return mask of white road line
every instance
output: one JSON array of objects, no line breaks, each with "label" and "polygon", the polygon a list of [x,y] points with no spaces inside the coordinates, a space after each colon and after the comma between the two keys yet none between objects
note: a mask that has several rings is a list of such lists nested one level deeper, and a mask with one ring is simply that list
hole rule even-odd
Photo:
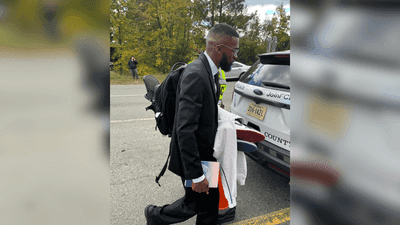
[{"label": "white road line", "polygon": [[110,97],[134,97],[143,96],[141,97],[145,96],[141,94],[139,95],[110,95]]},{"label": "white road line", "polygon": [[117,123],[132,122],[141,121],[156,120],[153,118],[140,118],[139,119],[135,119],[119,120],[115,120],[109,122],[111,123]]}]

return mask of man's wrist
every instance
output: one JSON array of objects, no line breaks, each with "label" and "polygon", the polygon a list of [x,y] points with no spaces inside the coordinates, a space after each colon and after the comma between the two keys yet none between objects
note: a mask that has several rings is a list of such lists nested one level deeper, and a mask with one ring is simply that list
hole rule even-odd
[{"label": "man's wrist", "polygon": [[194,179],[192,179],[193,184],[194,183],[198,183],[204,180],[205,178],[204,173],[201,177]]}]

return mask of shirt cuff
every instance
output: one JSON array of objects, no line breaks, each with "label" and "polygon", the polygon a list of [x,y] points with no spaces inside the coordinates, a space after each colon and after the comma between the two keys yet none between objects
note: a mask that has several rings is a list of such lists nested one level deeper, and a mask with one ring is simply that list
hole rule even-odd
[{"label": "shirt cuff", "polygon": [[205,175],[203,174],[202,176],[196,179],[191,180],[194,182],[192,183],[198,183],[204,180],[205,179]]}]

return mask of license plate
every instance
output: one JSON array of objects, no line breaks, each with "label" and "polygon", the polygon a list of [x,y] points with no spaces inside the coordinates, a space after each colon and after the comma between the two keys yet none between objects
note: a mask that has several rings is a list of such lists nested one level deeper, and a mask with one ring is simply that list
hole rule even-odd
[{"label": "license plate", "polygon": [[267,109],[266,107],[252,103],[249,103],[249,106],[247,110],[247,114],[258,119],[262,121],[264,119]]}]

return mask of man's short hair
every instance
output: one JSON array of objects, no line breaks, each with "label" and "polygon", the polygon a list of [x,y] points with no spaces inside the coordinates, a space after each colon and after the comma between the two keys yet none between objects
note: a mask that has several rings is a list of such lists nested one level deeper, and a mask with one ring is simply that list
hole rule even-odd
[{"label": "man's short hair", "polygon": [[227,24],[223,23],[219,23],[219,24],[214,25],[210,30],[207,36],[207,41],[209,38],[209,37],[215,34],[226,35],[226,36],[239,38],[239,35],[237,31],[231,26]]}]

